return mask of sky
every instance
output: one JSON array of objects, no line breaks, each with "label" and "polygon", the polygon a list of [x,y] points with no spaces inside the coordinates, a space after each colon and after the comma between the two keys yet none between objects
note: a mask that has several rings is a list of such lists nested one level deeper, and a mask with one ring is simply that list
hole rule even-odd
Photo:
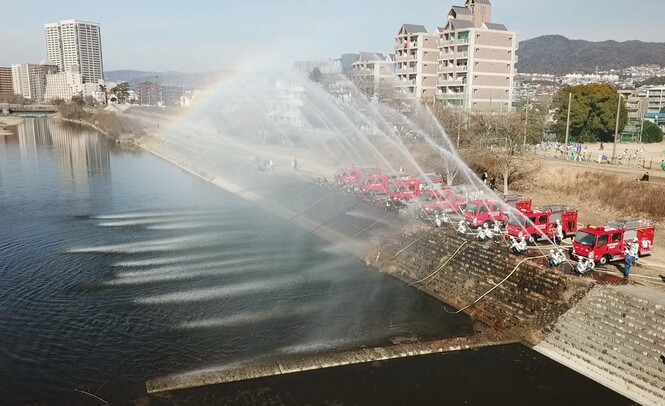
[{"label": "sky", "polygon": [[[394,37],[403,23],[424,25],[430,31],[444,24],[451,5],[463,4],[464,0],[272,0],[124,0],[106,1],[72,0],[49,1],[41,0],[9,1],[2,6],[0,29],[0,67],[17,63],[38,63],[46,58],[43,24],[61,20],[76,19],[101,23],[104,71],[120,69],[196,72],[235,69],[272,63],[290,63],[297,60],[337,57],[343,53],[372,52],[393,52]],[[665,9],[665,0],[493,0],[493,22],[505,24],[523,40],[547,34],[560,34],[572,39],[665,42],[665,29],[660,29]],[[626,9],[635,11],[637,4],[639,17],[626,16]]]}]

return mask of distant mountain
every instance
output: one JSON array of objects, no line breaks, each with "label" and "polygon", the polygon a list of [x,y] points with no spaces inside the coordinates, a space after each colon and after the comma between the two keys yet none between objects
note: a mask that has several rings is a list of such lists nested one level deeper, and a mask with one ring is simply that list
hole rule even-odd
[{"label": "distant mountain", "polygon": [[632,66],[651,64],[665,66],[665,43],[649,43],[638,41],[631,41],[621,42],[613,41],[593,42],[581,40],[571,40],[561,35],[547,35],[519,42],[521,47],[518,51],[519,60],[516,67],[519,73],[539,73],[562,74],[577,72],[585,72],[590,73],[596,70],[620,69]]},{"label": "distant mountain", "polygon": [[188,88],[199,88],[215,82],[225,76],[230,74],[230,71],[192,73],[186,73],[174,71],[158,72],[150,71],[128,70],[105,71],[105,80],[113,82],[128,82],[131,88],[136,88],[139,83],[148,81],[153,82],[158,77],[161,84],[165,85],[182,86]]}]

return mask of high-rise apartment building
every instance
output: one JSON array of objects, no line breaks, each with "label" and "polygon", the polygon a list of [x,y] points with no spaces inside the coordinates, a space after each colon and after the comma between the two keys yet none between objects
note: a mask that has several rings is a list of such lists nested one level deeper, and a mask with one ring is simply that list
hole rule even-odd
[{"label": "high-rise apartment building", "polygon": [[14,94],[13,89],[12,71],[11,67],[0,67],[0,97],[5,97],[10,96]]},{"label": "high-rise apartment building", "polygon": [[427,99],[431,100],[435,93],[436,88],[437,74],[438,36],[434,34],[429,34],[423,25],[403,24],[398,33],[395,44],[395,86],[401,94],[421,99]]},{"label": "high-rise apartment building", "polygon": [[16,64],[11,66],[12,74],[12,85],[14,94],[22,95],[26,99],[38,101],[44,100],[46,92],[46,76],[57,72],[58,67],[54,65],[40,64]]},{"label": "high-rise apartment building", "polygon": [[57,65],[61,72],[80,71],[84,83],[96,83],[103,79],[103,65],[101,41],[100,25],[96,23],[77,20],[67,20],[56,23],[45,24],[45,30],[47,53],[47,59]]},{"label": "high-rise apartment building", "polygon": [[516,33],[507,30],[504,25],[491,22],[491,4],[489,0],[467,0],[465,6],[453,6],[449,12],[447,24],[439,31],[438,78],[436,96],[436,102],[446,106],[462,108],[475,111],[509,111],[512,107],[515,69],[517,58],[518,41]]}]

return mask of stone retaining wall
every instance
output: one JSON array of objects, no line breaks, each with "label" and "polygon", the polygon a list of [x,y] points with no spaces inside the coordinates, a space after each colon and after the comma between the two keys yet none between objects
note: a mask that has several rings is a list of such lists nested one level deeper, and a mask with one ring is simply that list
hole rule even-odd
[{"label": "stone retaining wall", "polygon": [[[458,308],[466,307],[502,281],[524,257],[518,257],[509,253],[505,245],[498,245],[492,242],[483,244],[474,241],[472,237],[467,238],[442,229],[432,229],[413,234],[406,234],[382,246],[378,264],[379,269],[409,282],[419,281],[435,273],[432,279],[413,285]],[[514,338],[533,344],[539,342],[539,332],[554,322],[584,296],[592,285],[588,280],[570,277],[529,260],[520,265],[512,276],[478,303],[466,311],[470,316],[502,331]],[[413,241],[417,241],[394,258],[396,254]],[[370,252],[369,259],[377,255]]]}]

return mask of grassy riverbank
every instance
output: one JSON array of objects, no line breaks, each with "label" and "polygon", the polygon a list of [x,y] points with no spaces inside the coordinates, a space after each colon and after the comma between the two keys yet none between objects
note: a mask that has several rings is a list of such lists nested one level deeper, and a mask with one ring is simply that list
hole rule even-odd
[{"label": "grassy riverbank", "polygon": [[61,104],[58,108],[58,115],[62,120],[88,125],[103,134],[121,143],[134,143],[137,138],[144,134],[145,126],[142,124],[128,117],[120,116],[113,112],[108,112],[101,109],[88,109],[74,103]]}]

